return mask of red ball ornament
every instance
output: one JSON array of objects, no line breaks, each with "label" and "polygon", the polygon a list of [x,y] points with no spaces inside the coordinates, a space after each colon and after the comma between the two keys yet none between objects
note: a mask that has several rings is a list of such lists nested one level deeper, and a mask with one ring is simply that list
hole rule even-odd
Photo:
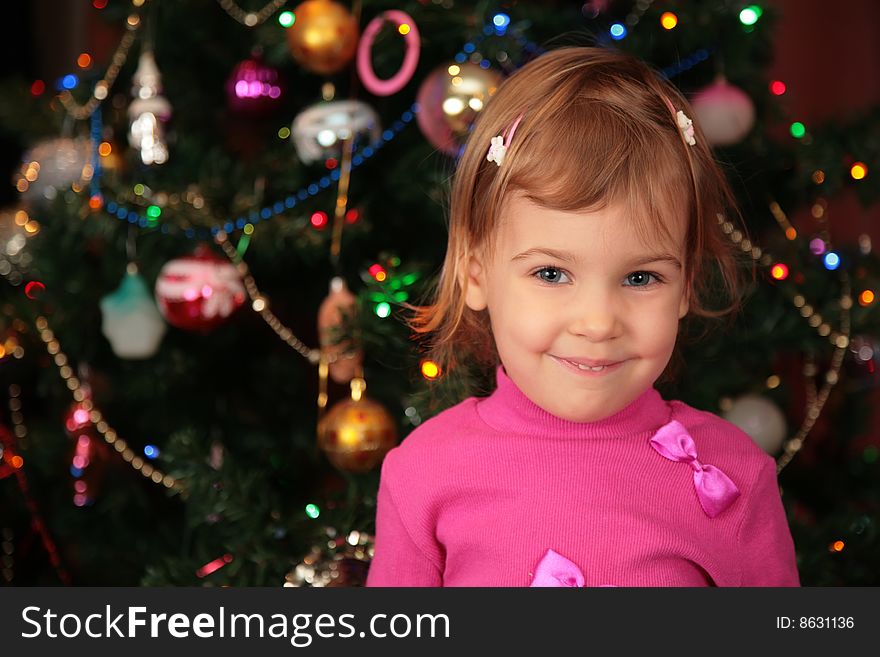
[{"label": "red ball ornament", "polygon": [[237,269],[227,260],[214,253],[207,244],[202,244],[190,255],[173,260],[164,265],[156,282],[155,291],[157,304],[161,313],[170,325],[186,330],[206,333],[226,322],[245,301],[246,292]]},{"label": "red ball ornament", "polygon": [[264,63],[262,57],[259,53],[254,53],[252,57],[241,62],[234,68],[227,81],[226,88],[229,109],[234,113],[253,116],[266,116],[275,111],[280,104],[283,91],[280,75],[278,70]]}]

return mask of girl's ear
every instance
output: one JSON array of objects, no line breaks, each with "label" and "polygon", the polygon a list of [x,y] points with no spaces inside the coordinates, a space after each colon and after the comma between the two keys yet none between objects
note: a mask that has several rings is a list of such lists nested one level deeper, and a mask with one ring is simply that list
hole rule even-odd
[{"label": "girl's ear", "polygon": [[487,306],[487,299],[486,270],[482,260],[482,256],[478,254],[469,254],[464,259],[461,275],[463,279],[462,287],[464,291],[465,304],[471,309],[475,311],[479,311],[484,310]]},{"label": "girl's ear", "polygon": [[689,310],[689,290],[687,284],[682,292],[679,309],[679,319],[683,319],[687,314]]}]

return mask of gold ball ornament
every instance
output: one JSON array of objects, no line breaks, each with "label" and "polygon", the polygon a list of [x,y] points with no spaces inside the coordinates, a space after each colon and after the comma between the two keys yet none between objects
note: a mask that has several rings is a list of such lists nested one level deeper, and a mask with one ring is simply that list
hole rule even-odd
[{"label": "gold ball ornament", "polygon": [[307,0],[294,9],[295,23],[285,32],[292,56],[305,68],[317,74],[331,74],[339,71],[349,64],[355,54],[359,37],[357,22],[352,14],[342,5],[331,0]]},{"label": "gold ball ornament", "polygon": [[356,473],[368,472],[379,464],[390,449],[396,445],[398,436],[395,422],[386,409],[380,404],[362,395],[358,401],[348,398],[336,403],[318,423],[318,445],[337,470]]},{"label": "gold ball ornament", "polygon": [[420,129],[431,144],[448,155],[457,155],[470,131],[471,126],[490,98],[497,90],[503,79],[500,73],[491,69],[484,69],[476,64],[468,62],[459,64],[453,63],[441,65],[429,74],[422,83],[417,95],[417,101],[421,108],[416,117]]}]

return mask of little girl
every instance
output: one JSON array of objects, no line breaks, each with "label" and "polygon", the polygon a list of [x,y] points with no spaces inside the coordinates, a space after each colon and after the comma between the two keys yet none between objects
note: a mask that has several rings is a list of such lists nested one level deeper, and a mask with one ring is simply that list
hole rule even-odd
[{"label": "little girl", "polygon": [[[799,586],[794,549],[777,485],[775,462],[735,425],[678,401],[664,401],[653,385],[668,369],[680,323],[688,315],[717,316],[736,309],[741,290],[736,257],[719,224],[735,208],[731,193],[685,98],[632,56],[595,48],[561,48],[536,58],[505,81],[481,114],[458,165],[452,192],[448,249],[434,304],[417,310],[416,331],[435,333],[431,355],[451,377],[460,365],[478,362],[494,370],[497,387],[488,397],[471,397],[425,421],[384,458],[378,495],[375,553],[367,586]],[[718,312],[705,307],[713,268],[732,304]]]}]

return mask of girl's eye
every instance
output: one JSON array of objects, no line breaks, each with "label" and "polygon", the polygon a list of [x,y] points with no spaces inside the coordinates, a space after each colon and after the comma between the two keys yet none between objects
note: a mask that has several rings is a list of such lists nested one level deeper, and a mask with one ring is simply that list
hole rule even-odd
[{"label": "girl's eye", "polygon": [[637,271],[638,272],[633,272],[627,275],[626,281],[628,281],[627,286],[634,287],[645,287],[649,286],[651,278],[655,279],[657,283],[662,282],[659,276],[653,272]]},{"label": "girl's eye", "polygon": [[[560,269],[550,266],[546,266],[535,271],[532,275],[536,277],[543,282],[553,284],[559,284],[559,276],[565,276],[565,273]],[[545,277],[541,275],[546,272],[550,275]]]}]

